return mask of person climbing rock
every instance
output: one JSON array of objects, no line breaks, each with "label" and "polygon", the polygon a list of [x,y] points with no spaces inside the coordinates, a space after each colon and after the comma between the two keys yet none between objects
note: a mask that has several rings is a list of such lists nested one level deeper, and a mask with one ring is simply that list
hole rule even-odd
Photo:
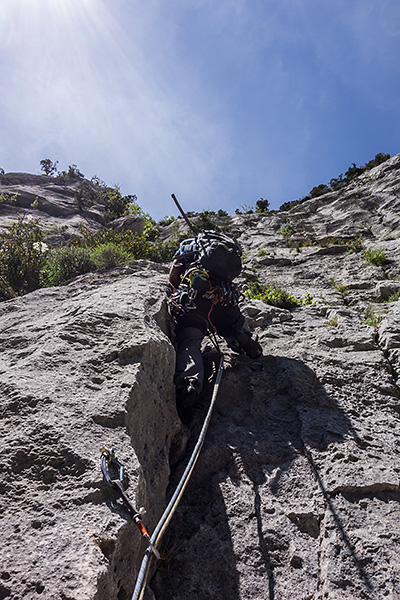
[{"label": "person climbing rock", "polygon": [[183,421],[188,421],[203,386],[204,368],[201,346],[203,340],[208,331],[222,336],[230,348],[239,353],[244,353],[255,359],[262,355],[262,349],[259,343],[254,339],[239,306],[240,293],[238,285],[232,281],[241,272],[241,251],[237,243],[226,236],[215,232],[204,232],[193,239],[184,241],[175,256],[169,275],[169,281],[173,291],[169,298],[170,310],[175,322],[176,343],[177,347],[175,380],[178,413]]}]

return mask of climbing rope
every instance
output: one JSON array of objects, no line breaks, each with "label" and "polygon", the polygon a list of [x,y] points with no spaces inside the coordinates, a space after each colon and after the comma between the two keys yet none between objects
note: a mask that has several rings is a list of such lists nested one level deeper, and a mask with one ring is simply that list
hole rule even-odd
[{"label": "climbing rope", "polygon": [[165,531],[168,526],[185,490],[198,458],[203,445],[215,403],[221,379],[224,366],[224,358],[222,354],[220,360],[210,405],[195,447],[183,474],[171,499],[163,514],[158,522],[150,539],[149,545],[142,560],[133,595],[131,600],[142,600],[145,590],[153,553],[157,548]]}]

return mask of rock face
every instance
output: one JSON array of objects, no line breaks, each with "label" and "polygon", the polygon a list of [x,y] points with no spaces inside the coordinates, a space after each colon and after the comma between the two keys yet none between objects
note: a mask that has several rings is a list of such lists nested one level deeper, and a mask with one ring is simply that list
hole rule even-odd
[{"label": "rock face", "polygon": [[[40,218],[41,225],[45,231],[46,241],[53,247],[71,239],[72,235],[78,235],[82,226],[92,231],[98,231],[104,229],[107,224],[104,214],[105,210],[105,202],[99,193],[99,187],[90,181],[80,178],[66,179],[61,176],[54,177],[21,173],[0,174],[0,233],[5,231],[19,218],[27,219]],[[129,215],[115,220],[111,223],[112,228],[118,231],[130,230],[141,235],[143,231],[143,218],[135,215]]]},{"label": "rock face", "polygon": [[151,529],[162,512],[170,470],[169,464],[171,447],[181,428],[176,414],[173,385],[174,351],[166,335],[167,323],[163,300],[166,274],[139,262],[135,270],[84,276],[67,286],[37,291],[24,297],[0,305],[2,424],[2,571],[0,598],[124,598],[134,584],[139,553],[141,549],[140,536],[126,510],[117,503],[117,495],[104,484],[99,470],[100,450],[103,446],[115,447],[127,470],[131,499],[147,511],[145,521]]},{"label": "rock face", "polygon": [[[162,560],[149,582],[146,598],[156,600],[206,599],[345,600],[400,598],[400,538],[399,439],[400,307],[396,295],[400,288],[399,155],[360,177],[346,189],[311,200],[285,213],[232,216],[231,225],[246,250],[242,284],[254,280],[279,286],[307,302],[291,311],[266,305],[258,300],[244,300],[243,311],[264,350],[262,359],[228,358],[205,444],[189,484],[162,544]],[[127,492],[137,505],[146,507],[145,522],[151,532],[183,471],[202,424],[212,387],[212,377],[204,389],[204,405],[196,410],[189,440],[177,417],[173,389],[174,351],[170,339],[164,296],[168,267],[139,261],[135,268],[81,276],[65,286],[40,291],[0,304],[1,388],[4,411],[1,460],[3,493],[1,598],[74,600],[83,598],[123,600],[131,597],[145,546],[118,498],[102,480],[99,464],[101,446],[114,447],[127,470]],[[368,263],[356,243],[361,234],[363,248],[383,251],[389,262],[380,266]]]}]

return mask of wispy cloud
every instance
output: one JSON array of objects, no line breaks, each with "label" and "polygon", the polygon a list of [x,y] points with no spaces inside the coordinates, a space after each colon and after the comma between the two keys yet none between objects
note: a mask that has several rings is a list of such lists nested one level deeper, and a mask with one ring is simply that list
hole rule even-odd
[{"label": "wispy cloud", "polygon": [[96,174],[110,183],[120,183],[124,193],[136,193],[146,209],[158,216],[169,212],[168,199],[172,191],[183,196],[192,209],[223,207],[231,211],[244,203],[253,203],[262,195],[277,203],[296,197],[328,176],[328,181],[342,162],[368,160],[372,151],[392,151],[376,126],[374,131],[363,126],[379,114],[382,131],[390,118],[393,134],[398,126],[397,107],[399,79],[399,8],[396,0],[364,0],[328,2],[313,0],[218,0],[170,0],[148,0],[144,3],[136,0],[2,0],[0,7],[0,73],[3,86],[0,101],[0,122],[3,134],[0,150],[0,166],[6,169],[38,170],[40,158],[49,157],[65,167],[74,162],[89,176]]}]

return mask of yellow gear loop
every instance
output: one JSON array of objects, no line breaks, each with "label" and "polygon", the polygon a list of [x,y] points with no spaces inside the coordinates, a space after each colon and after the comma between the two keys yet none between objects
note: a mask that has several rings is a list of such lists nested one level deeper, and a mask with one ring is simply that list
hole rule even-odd
[{"label": "yellow gear loop", "polygon": [[193,284],[196,278],[199,278],[205,280],[203,281],[208,281],[209,279],[209,273],[205,270],[198,267],[194,267],[190,269],[189,269],[182,278],[182,283],[185,283],[191,287]]}]

